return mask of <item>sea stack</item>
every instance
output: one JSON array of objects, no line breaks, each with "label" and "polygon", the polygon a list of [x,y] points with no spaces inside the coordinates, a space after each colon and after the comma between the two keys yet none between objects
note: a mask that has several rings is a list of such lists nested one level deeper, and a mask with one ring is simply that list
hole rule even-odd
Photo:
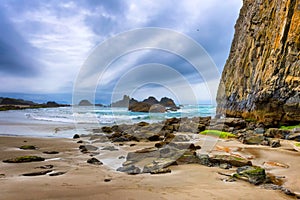
[{"label": "sea stack", "polygon": [[295,124],[300,122],[300,0],[277,0],[273,1],[251,0],[244,0],[239,17],[235,26],[235,33],[231,48],[229,57],[225,65],[219,87],[217,98],[217,113],[232,117],[240,117],[262,123],[266,126],[272,126],[282,124]]}]

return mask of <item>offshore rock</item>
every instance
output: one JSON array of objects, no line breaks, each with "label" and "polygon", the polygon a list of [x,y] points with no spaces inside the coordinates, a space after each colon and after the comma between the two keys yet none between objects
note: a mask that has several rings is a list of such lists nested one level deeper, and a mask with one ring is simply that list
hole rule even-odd
[{"label": "offshore rock", "polygon": [[300,58],[300,0],[265,1],[259,0],[244,0],[239,17],[235,26],[235,33],[231,48],[230,54],[223,71],[222,78],[219,87],[217,98],[218,105],[217,110],[218,115],[224,114],[228,117],[242,117],[246,119],[263,123],[267,127],[279,125],[279,122],[285,124],[295,124],[300,122]]}]

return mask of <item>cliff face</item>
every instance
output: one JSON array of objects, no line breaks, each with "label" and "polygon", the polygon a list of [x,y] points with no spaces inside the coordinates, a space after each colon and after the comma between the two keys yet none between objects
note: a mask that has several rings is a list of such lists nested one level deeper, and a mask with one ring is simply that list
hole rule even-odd
[{"label": "cliff face", "polygon": [[235,33],[231,48],[230,54],[223,71],[222,77],[218,92],[217,99],[218,104],[217,113],[235,117],[241,117],[264,123],[266,125],[275,125],[279,123],[296,123],[300,122],[300,0],[244,0],[239,17],[235,26]]}]

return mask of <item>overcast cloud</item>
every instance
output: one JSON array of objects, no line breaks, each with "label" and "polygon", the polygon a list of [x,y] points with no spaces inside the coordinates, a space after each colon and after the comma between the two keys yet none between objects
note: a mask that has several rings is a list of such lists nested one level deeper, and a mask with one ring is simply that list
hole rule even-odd
[{"label": "overcast cloud", "polygon": [[[84,1],[54,0],[50,1],[46,0],[2,0],[0,7],[0,24],[1,28],[0,35],[0,92],[43,93],[72,93],[73,85],[83,63],[96,46],[108,39],[122,32],[137,28],[152,27],[167,28],[185,34],[203,46],[215,63],[220,72],[224,65],[228,55],[234,31],[234,27],[242,2],[241,0],[229,0],[225,1],[215,0],[190,0],[184,1],[166,0],[162,1],[144,0],[90,0]],[[102,77],[101,98],[106,104],[110,99],[110,94],[118,81],[123,74],[137,66],[149,63],[158,63],[172,67],[189,81],[194,92],[202,95],[197,96],[199,101],[211,99],[209,92],[199,92],[206,89],[202,79],[197,76],[193,76],[194,70],[185,60],[168,52],[149,50],[134,53],[122,57],[111,66],[113,70],[108,71],[106,77]],[[163,96],[163,89],[153,85],[141,89],[140,94],[136,93],[136,97],[148,96],[147,92],[158,97]],[[139,73],[141,79],[149,74]],[[209,80],[217,84],[218,80]]]}]

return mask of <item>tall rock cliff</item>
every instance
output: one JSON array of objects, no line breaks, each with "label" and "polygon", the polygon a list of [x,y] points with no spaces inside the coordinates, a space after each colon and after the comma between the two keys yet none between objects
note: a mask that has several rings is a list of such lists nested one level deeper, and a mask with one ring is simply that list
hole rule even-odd
[{"label": "tall rock cliff", "polygon": [[229,57],[224,68],[218,92],[217,99],[218,104],[217,113],[229,116],[240,117],[261,122],[268,126],[281,123],[286,124],[300,123],[300,0],[244,0],[239,17],[235,26],[235,33]]}]

